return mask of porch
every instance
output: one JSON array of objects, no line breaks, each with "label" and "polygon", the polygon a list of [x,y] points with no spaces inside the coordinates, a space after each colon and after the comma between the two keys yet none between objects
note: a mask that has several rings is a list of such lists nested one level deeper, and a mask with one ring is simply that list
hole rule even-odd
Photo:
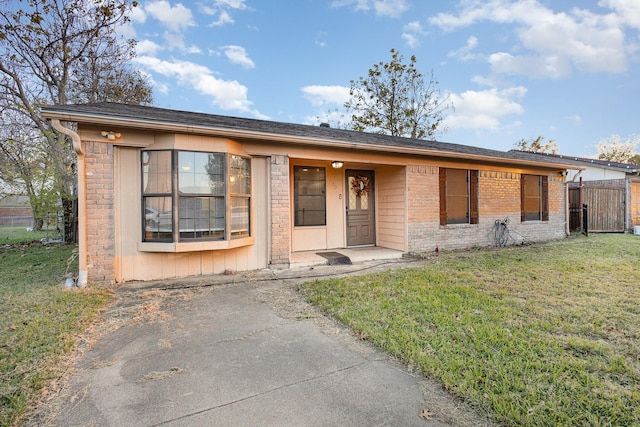
[{"label": "porch", "polygon": [[[337,252],[342,255],[348,257],[353,263],[376,260],[398,259],[402,257],[404,252],[397,250],[376,246],[367,246],[365,247],[358,247],[338,249],[331,250],[331,252]],[[318,265],[326,265],[329,259],[317,254],[324,252],[330,252],[322,250],[315,250],[313,251],[304,251],[291,253],[290,258],[290,268],[299,268],[310,267]]]}]

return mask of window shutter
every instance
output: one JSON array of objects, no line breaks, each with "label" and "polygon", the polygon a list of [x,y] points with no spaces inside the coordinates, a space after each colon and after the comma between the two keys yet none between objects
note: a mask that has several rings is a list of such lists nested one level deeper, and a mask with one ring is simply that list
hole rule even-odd
[{"label": "window shutter", "polygon": [[439,185],[440,207],[440,225],[447,225],[446,195],[446,168],[439,167]]},{"label": "window shutter", "polygon": [[542,208],[542,221],[549,221],[549,210],[548,187],[548,176],[542,176],[542,181],[541,196],[542,202],[541,200]]},{"label": "window shutter", "polygon": [[525,202],[525,178],[524,174],[521,174],[520,180],[521,200],[521,220],[523,223],[526,219]]},{"label": "window shutter", "polygon": [[469,175],[470,177],[469,189],[469,193],[470,219],[470,224],[478,224],[479,220],[478,205],[478,170],[471,170]]}]

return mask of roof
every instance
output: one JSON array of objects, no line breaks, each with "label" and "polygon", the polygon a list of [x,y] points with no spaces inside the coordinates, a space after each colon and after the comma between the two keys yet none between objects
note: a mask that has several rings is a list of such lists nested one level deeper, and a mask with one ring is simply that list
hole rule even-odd
[{"label": "roof", "polygon": [[215,135],[233,138],[288,142],[319,145],[338,148],[369,150],[452,158],[519,165],[539,166],[556,169],[570,169],[569,165],[561,162],[529,156],[523,152],[509,152],[430,140],[422,140],[381,134],[360,132],[327,127],[287,123],[183,111],[146,106],[115,103],[95,103],[89,104],[59,105],[43,107],[40,112],[44,118],[87,124],[120,126],[132,128]]},{"label": "roof", "polygon": [[511,150],[512,152],[516,152],[527,155],[531,158],[535,157],[540,158],[544,158],[548,161],[555,161],[571,165],[579,166],[584,169],[586,167],[596,167],[623,172],[630,174],[638,174],[640,169],[639,165],[627,163],[616,162],[608,160],[596,159],[575,156],[545,153]]}]

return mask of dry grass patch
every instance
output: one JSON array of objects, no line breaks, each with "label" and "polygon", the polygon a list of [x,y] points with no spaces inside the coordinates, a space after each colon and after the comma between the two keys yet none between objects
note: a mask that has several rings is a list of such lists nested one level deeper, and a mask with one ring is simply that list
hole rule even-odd
[{"label": "dry grass patch", "polygon": [[391,271],[367,276],[309,282],[300,287],[310,300],[380,347],[441,382],[445,388],[501,425],[640,425],[640,237],[631,235],[595,235],[588,238],[579,237],[544,245],[440,254],[426,267]]}]

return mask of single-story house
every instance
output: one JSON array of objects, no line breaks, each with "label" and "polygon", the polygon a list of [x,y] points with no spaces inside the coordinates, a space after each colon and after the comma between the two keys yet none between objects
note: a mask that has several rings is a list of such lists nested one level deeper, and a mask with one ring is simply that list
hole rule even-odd
[{"label": "single-story house", "polygon": [[571,230],[583,227],[580,219],[581,205],[587,205],[587,227],[589,232],[633,232],[636,226],[640,226],[640,165],[566,155],[538,153],[528,153],[533,156],[572,165],[568,171],[567,180],[569,188],[569,199],[570,209],[572,213],[570,226]]},{"label": "single-story house", "polygon": [[[564,181],[568,165],[514,153],[433,141],[419,140],[331,128],[326,125],[312,126],[111,103],[51,106],[42,109],[42,116],[71,138],[78,156],[79,204],[79,284],[157,279],[267,268],[288,268],[297,254],[370,246],[414,254],[496,244],[496,221],[508,219],[513,243],[564,238],[568,231],[567,190]],[[73,130],[62,123],[75,123]]]}]

